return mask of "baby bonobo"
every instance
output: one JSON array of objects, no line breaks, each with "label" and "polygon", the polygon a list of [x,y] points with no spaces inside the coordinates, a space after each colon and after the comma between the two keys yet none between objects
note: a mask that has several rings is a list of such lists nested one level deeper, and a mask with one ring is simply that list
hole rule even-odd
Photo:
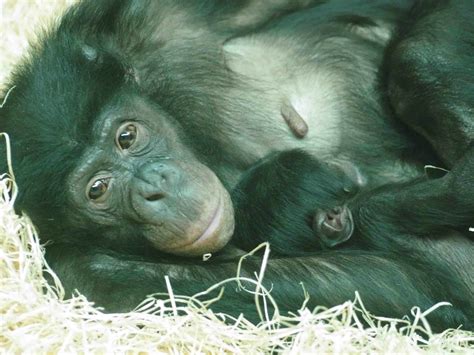
[{"label": "baby bonobo", "polygon": [[319,238],[322,244],[329,248],[334,247],[348,240],[353,235],[354,229],[354,223],[351,211],[350,210],[347,205],[333,207],[328,210],[317,208],[314,217],[312,225],[316,237]]},{"label": "baby bonobo", "polygon": [[[462,187],[474,170],[473,153],[468,154],[464,163],[445,176],[429,174],[424,178],[416,179],[409,183],[389,184],[372,189],[364,188],[365,179],[353,163],[342,161],[328,163],[316,159],[308,154],[298,150],[293,150],[272,154],[261,161],[243,178],[233,193],[234,202],[237,207],[235,243],[246,250],[250,250],[262,242],[268,241],[274,253],[285,255],[298,255],[320,251],[328,248],[391,251],[399,251],[406,247],[407,239],[411,240],[412,251],[418,247],[425,252],[427,246],[422,244],[429,240],[429,249],[438,244],[433,241],[453,235],[465,238],[458,230],[467,230],[474,222],[474,199],[466,196],[473,193]],[[251,196],[262,196],[260,205]],[[255,220],[266,222],[256,224]],[[280,192],[284,185],[285,193]]]},{"label": "baby bonobo", "polygon": [[[353,164],[341,161],[328,163],[320,161],[299,149],[271,154],[250,170],[233,191],[233,199],[236,206],[236,230],[233,238],[237,245],[247,250],[251,249],[263,241],[269,241],[273,252],[284,255],[299,255],[338,246],[350,239],[354,232],[354,222],[352,214],[347,204],[357,193],[365,183],[359,171]],[[251,198],[256,195],[262,196],[257,200]],[[265,223],[254,223],[255,220],[265,221]],[[282,187],[286,189],[285,193],[281,193]]]},{"label": "baby bonobo", "polygon": [[[263,242],[269,242],[273,256],[308,255],[319,257],[331,255],[331,260],[343,260],[356,251],[367,256],[369,260],[380,258],[404,263],[392,268],[392,275],[399,272],[403,275],[418,275],[412,286],[418,291],[429,293],[435,302],[448,301],[453,305],[452,311],[462,310],[462,314],[446,316],[441,323],[450,323],[449,317],[454,317],[468,329],[472,329],[474,316],[474,285],[472,277],[474,273],[474,244],[469,238],[468,227],[474,225],[474,191],[468,186],[474,172],[474,147],[448,174],[433,174],[402,184],[388,184],[374,188],[363,187],[364,178],[353,164],[339,160],[337,164],[323,162],[302,151],[296,150],[274,153],[263,160],[248,173],[233,192],[233,197],[236,208],[236,231],[233,241],[242,248],[249,250]],[[365,294],[364,299],[374,297],[375,302],[390,298],[390,294],[399,292],[401,283],[390,278],[377,280],[375,287],[368,290],[358,283],[357,290]],[[366,260],[347,267],[338,267],[332,270],[339,280],[356,268],[369,266]],[[364,270],[358,269],[357,274],[364,278],[379,269],[369,267]],[[373,296],[381,288],[384,295]],[[425,302],[422,295],[417,304]],[[255,201],[264,201],[260,205]]]}]

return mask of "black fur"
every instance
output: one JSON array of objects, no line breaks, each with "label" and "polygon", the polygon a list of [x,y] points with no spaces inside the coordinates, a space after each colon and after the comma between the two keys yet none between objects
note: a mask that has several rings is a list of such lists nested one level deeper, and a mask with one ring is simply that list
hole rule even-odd
[{"label": "black fur", "polygon": [[[469,1],[373,1],[315,1],[121,0],[85,1],[72,8],[56,27],[45,34],[28,59],[17,67],[9,84],[16,85],[0,114],[0,129],[12,135],[13,160],[20,191],[16,209],[27,212],[38,226],[43,240],[51,240],[45,255],[70,294],[76,288],[109,311],[125,311],[135,306],[147,294],[166,291],[163,275],[169,275],[176,294],[192,294],[235,274],[236,262],[225,252],[208,262],[170,255],[165,248],[174,240],[161,243],[145,236],[150,225],[157,230],[189,230],[199,208],[207,209],[203,195],[212,199],[213,186],[204,184],[211,171],[232,195],[236,211],[236,244],[249,248],[261,240],[270,240],[276,252],[293,256],[270,259],[265,279],[283,311],[295,311],[304,300],[304,292],[296,286],[302,281],[311,296],[308,306],[340,304],[360,292],[369,311],[380,315],[402,317],[416,304],[425,310],[440,301],[450,300],[454,306],[436,311],[430,318],[437,329],[461,325],[472,329],[472,242],[452,229],[471,224],[472,204],[471,162],[455,164],[467,150],[472,138],[470,86],[474,82],[469,61],[473,53],[470,15],[474,9]],[[337,250],[323,250],[312,229],[314,210],[347,200],[346,186],[357,203],[352,207],[358,232]],[[145,135],[152,148],[128,155],[117,149],[115,124],[129,120],[142,123],[152,134]],[[255,318],[253,297],[235,290],[234,284],[212,309]],[[105,210],[86,200],[86,181],[105,170],[109,172],[113,197]],[[294,138],[280,115],[281,104],[289,101],[310,122],[307,138]],[[456,166],[457,172],[437,181],[421,181],[424,164],[436,161],[426,139],[447,166]],[[422,36],[433,36],[437,49],[463,55],[433,57]],[[258,260],[248,259],[243,274],[251,276],[258,268]],[[462,90],[449,82],[450,75],[463,75]],[[342,172],[349,164],[355,166],[358,182]],[[463,15],[446,30],[443,21],[462,11]],[[145,195],[141,202],[132,204],[139,191]],[[384,67],[385,78],[381,85],[379,69]],[[427,104],[430,108],[427,115],[418,114]],[[177,215],[184,220],[182,225],[174,225]],[[402,122],[395,119],[389,101]],[[340,173],[328,166],[342,166]],[[171,189],[164,183],[174,178]],[[445,132],[448,139],[437,141]]]}]

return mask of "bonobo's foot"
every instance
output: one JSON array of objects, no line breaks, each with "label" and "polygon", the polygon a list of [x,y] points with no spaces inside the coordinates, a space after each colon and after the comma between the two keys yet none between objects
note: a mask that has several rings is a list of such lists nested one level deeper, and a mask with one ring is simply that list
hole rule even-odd
[{"label": "bonobo's foot", "polygon": [[312,227],[315,234],[321,241],[323,245],[330,248],[334,247],[348,240],[352,235],[354,231],[354,224],[352,214],[350,210],[347,206],[338,206],[329,210],[317,209],[313,222]]}]

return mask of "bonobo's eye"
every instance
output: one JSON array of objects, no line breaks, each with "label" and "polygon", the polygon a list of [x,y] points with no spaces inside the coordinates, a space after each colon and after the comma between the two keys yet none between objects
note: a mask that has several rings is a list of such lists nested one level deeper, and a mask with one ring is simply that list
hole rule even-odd
[{"label": "bonobo's eye", "polygon": [[137,128],[135,125],[131,124],[127,124],[119,128],[116,139],[116,143],[119,148],[123,150],[127,150],[128,149],[135,143],[137,136]]},{"label": "bonobo's eye", "polygon": [[96,180],[95,180],[89,185],[87,194],[89,199],[95,201],[99,200],[107,191],[109,186],[109,179],[105,178],[101,178]]}]

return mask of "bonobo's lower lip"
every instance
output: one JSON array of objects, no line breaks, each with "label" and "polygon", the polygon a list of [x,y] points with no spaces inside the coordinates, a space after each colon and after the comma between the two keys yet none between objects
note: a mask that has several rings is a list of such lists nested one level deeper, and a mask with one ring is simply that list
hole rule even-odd
[{"label": "bonobo's lower lip", "polygon": [[169,249],[169,252],[173,252],[178,249],[180,254],[181,254],[189,249],[197,249],[205,245],[208,240],[213,238],[221,225],[224,212],[224,206],[222,194],[219,194],[217,206],[213,213],[209,223],[205,230],[196,238],[192,241],[184,245],[179,246],[175,247]]},{"label": "bonobo's lower lip", "polygon": [[220,195],[218,200],[218,204],[215,211],[214,212],[210,222],[208,226],[205,230],[192,244],[196,244],[198,242],[203,242],[213,235],[219,227],[220,226],[223,215],[223,210],[224,210],[223,206],[222,195]]}]

